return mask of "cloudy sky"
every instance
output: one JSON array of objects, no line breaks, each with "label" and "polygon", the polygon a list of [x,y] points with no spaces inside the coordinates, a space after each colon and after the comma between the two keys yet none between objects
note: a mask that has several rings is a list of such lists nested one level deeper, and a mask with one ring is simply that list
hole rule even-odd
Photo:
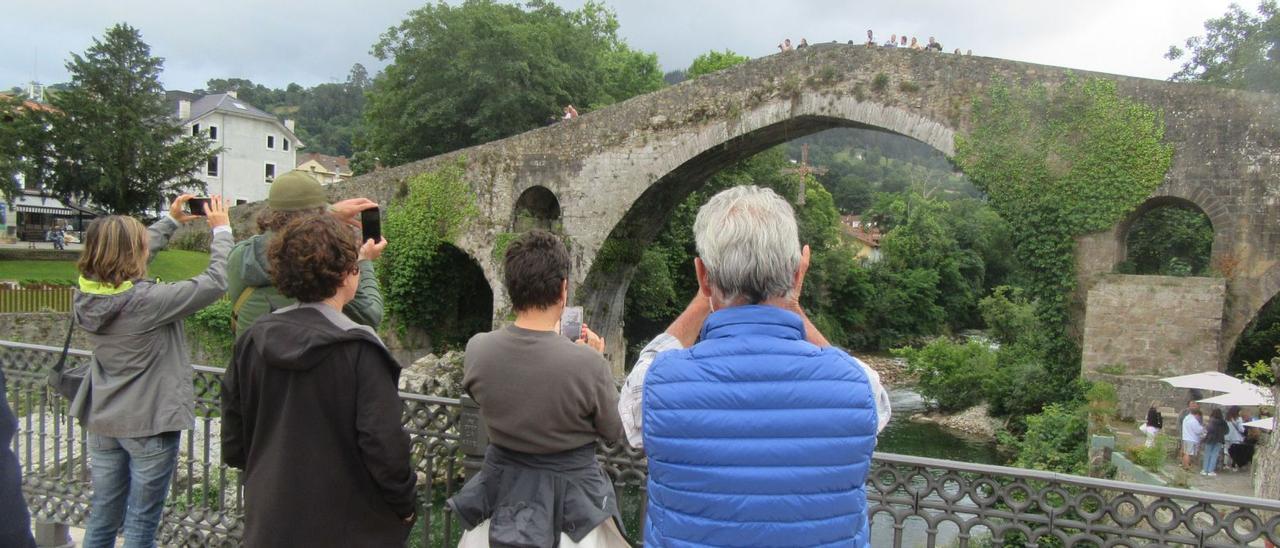
[{"label": "cloudy sky", "polygon": [[[695,56],[710,49],[729,49],[751,56],[771,54],[784,36],[813,42],[863,40],[867,29],[874,29],[879,42],[894,33],[917,36],[923,41],[933,34],[949,52],[958,47],[981,55],[1151,78],[1165,78],[1179,66],[1161,57],[1170,45],[1203,33],[1203,21],[1226,12],[1228,0],[973,0],[960,2],[941,0],[606,0],[617,12],[622,35],[634,49],[656,52],[665,71],[686,67]],[[155,54],[167,59],[162,80],[169,89],[196,89],[212,77],[242,77],[277,88],[292,82],[308,85],[344,80],[352,63],[361,62],[374,71],[383,65],[368,53],[381,33],[401,20],[423,0],[276,0],[269,2],[246,0],[44,0],[9,4],[0,23],[0,90],[35,79],[49,84],[68,80],[63,65],[70,52],[81,52],[110,25],[124,21],[140,29]],[[556,0],[565,7],[578,8],[584,0]]]}]

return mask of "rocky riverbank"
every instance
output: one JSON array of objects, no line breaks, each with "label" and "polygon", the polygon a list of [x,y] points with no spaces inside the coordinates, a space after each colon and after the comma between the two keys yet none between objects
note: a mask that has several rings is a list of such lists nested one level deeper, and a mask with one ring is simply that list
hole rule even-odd
[{"label": "rocky riverbank", "polygon": [[856,354],[857,358],[879,373],[882,384],[887,387],[899,387],[914,384],[915,378],[908,372],[906,360],[888,355],[878,354]]},{"label": "rocky riverbank", "polygon": [[971,435],[995,440],[997,432],[1002,428],[1001,422],[989,415],[989,407],[985,403],[955,414],[946,414],[934,412],[918,413],[911,416],[910,420],[917,423],[934,424]]}]

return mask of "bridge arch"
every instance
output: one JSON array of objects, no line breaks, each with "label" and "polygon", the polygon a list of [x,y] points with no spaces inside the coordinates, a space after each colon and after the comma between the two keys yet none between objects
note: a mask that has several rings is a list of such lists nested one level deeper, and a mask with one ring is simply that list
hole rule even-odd
[{"label": "bridge arch", "polygon": [[[1148,198],[1116,226],[1116,243],[1118,247],[1116,255],[1119,260],[1117,267],[1126,264],[1133,266],[1134,257],[1132,256],[1131,241],[1135,233],[1142,225],[1142,221],[1162,210],[1182,210],[1197,213],[1207,221],[1214,236],[1212,244],[1203,260],[1205,264],[1199,266],[1192,275],[1207,275],[1209,270],[1215,263],[1213,249],[1226,249],[1225,244],[1217,242],[1219,236],[1228,232],[1219,228],[1231,224],[1220,209],[1209,208],[1219,213],[1216,220],[1210,216],[1205,207],[1191,200],[1179,196],[1159,195]],[[1210,205],[1215,203],[1212,197],[1208,197]],[[1151,274],[1148,272],[1137,272],[1137,274]]]},{"label": "bridge arch", "polygon": [[622,324],[626,293],[639,262],[640,255],[666,224],[675,208],[716,173],[771,147],[832,128],[847,127],[877,130],[901,135],[923,142],[949,157],[954,153],[954,130],[947,123],[889,104],[818,92],[805,92],[797,95],[779,97],[756,107],[735,119],[710,125],[677,140],[684,145],[671,147],[651,163],[658,169],[648,174],[635,198],[612,204],[617,220],[595,246],[597,251],[576,295],[592,324],[606,334],[607,350],[616,367],[625,351]]},{"label": "bridge arch", "polygon": [[559,200],[553,191],[542,185],[533,185],[522,191],[516,201],[512,212],[511,227],[511,232],[522,232],[536,228],[548,230],[554,230],[561,220],[561,209]]}]

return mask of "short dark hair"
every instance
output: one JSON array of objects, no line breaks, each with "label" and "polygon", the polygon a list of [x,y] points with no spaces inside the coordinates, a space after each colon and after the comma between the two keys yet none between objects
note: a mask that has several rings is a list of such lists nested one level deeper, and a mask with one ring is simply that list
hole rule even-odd
[{"label": "short dark hair", "polygon": [[274,285],[282,294],[305,304],[322,301],[335,295],[346,277],[350,274],[358,271],[358,245],[353,230],[331,215],[320,214],[296,218],[275,235],[268,247],[269,268]]},{"label": "short dark hair", "polygon": [[504,259],[504,283],[515,311],[520,311],[550,307],[559,301],[562,283],[569,278],[570,259],[567,249],[560,239],[548,231],[536,229],[523,235],[510,244],[506,251]]}]

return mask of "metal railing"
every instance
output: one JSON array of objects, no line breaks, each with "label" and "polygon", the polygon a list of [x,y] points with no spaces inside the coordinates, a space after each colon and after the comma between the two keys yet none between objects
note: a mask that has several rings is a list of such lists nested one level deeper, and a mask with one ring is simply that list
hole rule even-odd
[{"label": "metal railing", "polygon": [[[1280,502],[986,465],[877,453],[866,485],[874,546],[1010,545],[1015,546],[1240,546],[1280,540]],[[86,522],[90,488],[83,429],[66,418],[66,404],[45,387],[46,369],[57,359],[60,348],[0,341],[0,364],[8,378],[9,401],[20,419],[14,448],[22,464],[24,490],[35,520],[81,525]],[[180,460],[159,535],[163,544],[195,546],[235,546],[242,532],[243,501],[237,471],[220,463],[218,407],[221,369],[196,366],[195,387],[197,425],[183,436]],[[419,488],[419,523],[410,538],[413,546],[455,546],[461,532],[456,520],[447,513],[443,501],[462,486],[467,469],[475,467],[486,442],[476,409],[456,399],[402,393],[404,426],[411,436],[415,466],[431,480]],[[637,540],[644,520],[646,464],[643,454],[624,445],[600,445],[598,458],[618,490],[627,534]],[[73,349],[68,361],[85,361],[90,353]]]}]

